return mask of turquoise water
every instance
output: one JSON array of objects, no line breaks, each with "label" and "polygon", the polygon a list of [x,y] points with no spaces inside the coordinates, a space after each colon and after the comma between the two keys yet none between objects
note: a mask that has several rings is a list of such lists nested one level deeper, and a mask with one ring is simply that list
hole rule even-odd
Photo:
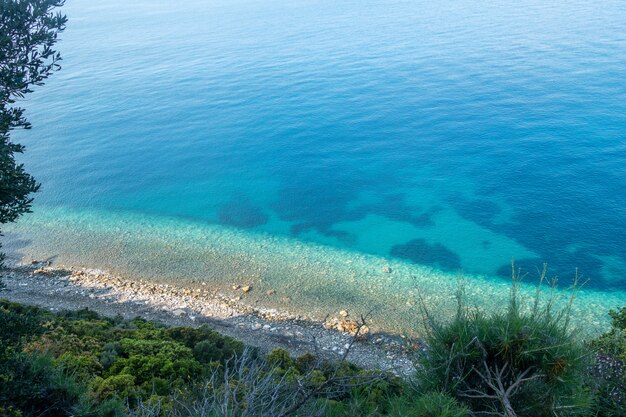
[{"label": "turquoise water", "polygon": [[[590,281],[581,295],[581,313],[592,324],[603,323],[606,309],[626,302],[626,18],[626,2],[606,0],[601,7],[584,1],[459,2],[385,1],[189,1],[182,5],[174,1],[95,2],[73,0],[64,7],[70,21],[59,45],[64,58],[63,69],[24,103],[35,129],[14,135],[28,147],[23,161],[43,185],[33,213],[7,229],[6,245],[19,257],[54,256],[58,262],[104,267],[122,274],[172,280],[208,280],[221,285],[245,279],[290,295],[258,302],[320,312],[341,306],[378,305],[381,311],[393,311],[398,324],[414,302],[416,288],[430,295],[434,305],[450,298],[458,274],[467,276],[479,304],[497,306],[506,292],[512,257],[527,274],[529,289],[544,261],[565,288],[577,270]],[[385,265],[393,266],[391,275],[380,272]]]}]

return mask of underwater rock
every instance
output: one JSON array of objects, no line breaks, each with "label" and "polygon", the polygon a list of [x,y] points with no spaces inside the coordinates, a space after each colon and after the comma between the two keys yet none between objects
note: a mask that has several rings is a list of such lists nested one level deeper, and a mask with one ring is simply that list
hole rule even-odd
[{"label": "underwater rock", "polygon": [[425,239],[414,239],[406,243],[393,246],[390,252],[390,256],[407,259],[417,264],[421,264],[432,265],[444,270],[450,271],[454,271],[461,268],[461,261],[459,255],[443,245],[439,243],[430,244]]},{"label": "underwater rock", "polygon": [[244,199],[238,198],[222,206],[218,214],[220,223],[241,228],[254,228],[266,224],[269,218],[262,210]]}]

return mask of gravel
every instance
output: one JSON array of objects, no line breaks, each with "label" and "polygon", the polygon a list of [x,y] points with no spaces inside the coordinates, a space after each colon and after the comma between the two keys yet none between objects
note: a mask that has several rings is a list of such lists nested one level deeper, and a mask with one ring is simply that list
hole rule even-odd
[{"label": "gravel", "polygon": [[[106,316],[120,315],[126,318],[140,317],[161,322],[171,326],[197,326],[206,324],[218,331],[267,352],[280,346],[296,356],[309,352],[328,358],[340,359],[349,349],[346,359],[360,367],[387,370],[402,376],[411,376],[415,370],[413,363],[417,353],[421,351],[419,341],[409,340],[401,336],[379,332],[363,335],[356,339],[347,332],[341,332],[323,322],[296,316],[284,311],[248,306],[238,297],[233,297],[209,286],[205,283],[200,287],[194,288],[151,282],[126,280],[100,270],[59,266],[51,266],[46,263],[34,261],[28,264],[17,264],[1,273],[7,288],[0,292],[0,298],[24,304],[35,305],[54,311],[88,308]],[[346,319],[347,311],[341,311],[339,317],[330,318],[335,323]]]}]

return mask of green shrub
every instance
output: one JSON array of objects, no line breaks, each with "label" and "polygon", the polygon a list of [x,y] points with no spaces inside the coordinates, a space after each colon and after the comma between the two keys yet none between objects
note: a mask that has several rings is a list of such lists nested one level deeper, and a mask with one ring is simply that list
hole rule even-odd
[{"label": "green shrub", "polygon": [[444,393],[438,392],[432,392],[417,397],[409,399],[405,397],[400,398],[394,401],[390,415],[394,417],[466,417],[470,415],[469,409],[465,406],[458,403],[455,399]]},{"label": "green shrub", "polygon": [[626,405],[626,307],[621,307],[618,311],[612,310],[608,313],[612,319],[611,330],[592,342],[592,346],[596,351],[595,362],[592,369],[593,378],[589,382],[596,395],[596,414],[600,416],[615,417],[623,415]]},{"label": "green shrub", "polygon": [[234,355],[243,353],[244,346],[241,342],[227,336],[224,336],[204,325],[198,328],[180,327],[169,328],[165,330],[165,335],[173,340],[179,342],[192,349],[197,360],[204,363],[208,363],[212,361],[217,361],[228,360]]},{"label": "green shrub", "polygon": [[311,353],[306,353],[295,359],[294,365],[299,372],[303,374],[310,370],[314,369],[318,365],[319,361],[317,357]]},{"label": "green shrub", "polygon": [[207,364],[211,362],[222,361],[230,359],[235,353],[234,349],[228,348],[224,349],[224,346],[219,344],[214,340],[204,340],[195,344],[193,348],[193,354],[196,360],[203,364]]},{"label": "green shrub", "polygon": [[[203,326],[197,329],[184,327],[170,328],[144,320],[107,319],[87,310],[53,313],[0,300],[0,415],[14,417],[36,416],[117,417],[136,414],[169,417],[186,415],[177,409],[204,404],[217,413],[225,400],[229,410],[248,411],[248,401],[267,411],[275,404],[296,404],[304,399],[302,406],[293,416],[320,415],[319,410],[325,408],[328,417],[427,416],[468,416],[468,405],[476,416],[485,412],[506,415],[505,399],[518,416],[577,415],[618,416],[625,407],[615,392],[624,394],[624,309],[612,313],[613,329],[592,343],[599,357],[594,366],[586,361],[585,351],[567,324],[567,311],[558,311],[551,300],[546,303],[537,302],[524,312],[514,286],[508,311],[488,315],[467,309],[460,303],[458,314],[450,323],[440,324],[431,319],[430,349],[421,361],[420,382],[415,391],[400,379],[387,374],[361,369],[347,362],[322,360],[308,353],[294,360],[285,349],[278,349],[265,356],[252,349],[243,350],[243,344]],[[488,385],[499,381],[506,387],[514,386],[507,398]],[[597,395],[596,408],[587,415],[591,391]],[[609,355],[621,361],[621,367],[599,361]],[[152,414],[142,414],[149,407]]]},{"label": "green shrub", "polygon": [[620,357],[622,359],[626,360],[626,307],[622,307],[618,310],[610,310],[608,314],[612,318],[611,329],[594,341],[592,343],[593,347],[598,351],[604,354]]},{"label": "green shrub", "polygon": [[108,370],[115,362],[119,358],[121,351],[122,353],[122,348],[119,342],[109,342],[104,345],[103,350],[100,356],[100,363],[104,371]]},{"label": "green shrub", "polygon": [[134,376],[125,374],[111,376],[105,379],[98,377],[94,379],[91,385],[93,395],[98,402],[113,397],[123,399],[137,399],[139,393],[137,391]]},{"label": "green shrub", "polygon": [[[193,390],[197,381],[220,365],[210,360],[223,361],[244,347],[242,343],[206,328],[194,329],[188,328],[168,329],[159,324],[140,319],[129,320],[104,318],[89,310],[69,311],[53,314],[38,308],[0,301],[0,390],[4,393],[0,403],[4,410],[22,410],[37,394],[47,398],[42,392],[51,392],[60,372],[82,387],[81,393],[73,399],[76,415],[103,416],[120,414],[120,400],[134,404],[161,396],[165,407],[168,396],[187,390]],[[48,358],[50,369],[28,376],[28,357],[43,356]],[[184,344],[196,342],[195,354],[207,362],[196,361],[193,350]],[[19,391],[25,393],[18,398]],[[175,341],[170,335],[180,339]]]},{"label": "green shrub", "polygon": [[295,364],[288,351],[282,348],[276,348],[266,356],[267,363],[271,366],[278,368],[286,369],[293,368]]},{"label": "green shrub", "polygon": [[19,353],[4,359],[0,365],[0,408],[13,409],[13,415],[19,415],[16,410],[20,410],[25,416],[56,416],[71,415],[76,405],[87,390],[85,386],[79,383],[63,369],[55,365],[52,357],[38,354],[23,354]]},{"label": "green shrub", "polygon": [[121,339],[120,343],[121,347],[121,357],[115,361],[108,371],[107,375],[125,374],[134,376],[137,384],[142,384],[155,378],[160,378],[172,381],[177,380],[189,381],[194,377],[199,375],[201,371],[201,365],[195,359],[191,350],[180,343],[168,340]]},{"label": "green shrub", "polygon": [[95,400],[92,394],[87,397],[83,397],[78,405],[75,417],[127,417],[127,404],[129,403],[118,398],[111,398],[101,401],[95,401]]},{"label": "green shrub", "polygon": [[72,321],[77,321],[81,320],[85,323],[90,324],[97,321],[105,321],[110,322],[110,320],[102,318],[98,313],[88,308],[83,308],[78,310],[66,310],[60,311],[57,315],[59,318]]},{"label": "green shrub", "polygon": [[64,369],[75,377],[79,381],[88,381],[92,379],[94,375],[100,374],[102,371],[102,366],[96,357],[85,355],[76,355],[69,353],[65,353],[55,359],[55,365],[56,365]]},{"label": "green shrub", "polygon": [[44,323],[54,320],[54,316],[50,313],[35,307],[27,306],[11,302],[4,300],[0,300],[0,353],[3,348],[10,347],[19,348],[22,343],[38,336],[45,332]]},{"label": "green shrub", "polygon": [[587,415],[591,400],[590,393],[583,388],[587,374],[589,355],[568,324],[571,303],[560,309],[556,308],[553,296],[542,304],[540,286],[533,304],[525,312],[521,309],[517,282],[513,282],[508,308],[504,311],[487,314],[467,308],[463,305],[462,287],[458,293],[459,307],[456,315],[451,322],[443,324],[437,322],[427,315],[430,329],[427,341],[430,350],[422,357],[418,379],[425,391],[442,391],[469,405],[473,412],[487,413],[492,412],[507,416],[524,416],[537,417],[559,415]]}]

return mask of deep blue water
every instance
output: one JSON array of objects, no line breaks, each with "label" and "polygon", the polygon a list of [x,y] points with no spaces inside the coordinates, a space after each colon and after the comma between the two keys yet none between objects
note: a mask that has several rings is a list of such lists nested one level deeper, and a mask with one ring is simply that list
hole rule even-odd
[{"label": "deep blue water", "polygon": [[588,286],[610,291],[626,288],[626,1],[601,2],[525,0],[517,2],[429,1],[174,1],[68,0],[65,10],[70,22],[58,46],[64,58],[62,69],[24,103],[35,129],[15,135],[28,148],[22,160],[43,185],[36,199],[36,211],[58,206],[183,218],[201,224],[221,224],[255,232],[263,232],[428,265],[442,270],[509,277],[511,258],[531,275],[547,261],[552,273],[569,281],[577,268],[590,281]]}]

